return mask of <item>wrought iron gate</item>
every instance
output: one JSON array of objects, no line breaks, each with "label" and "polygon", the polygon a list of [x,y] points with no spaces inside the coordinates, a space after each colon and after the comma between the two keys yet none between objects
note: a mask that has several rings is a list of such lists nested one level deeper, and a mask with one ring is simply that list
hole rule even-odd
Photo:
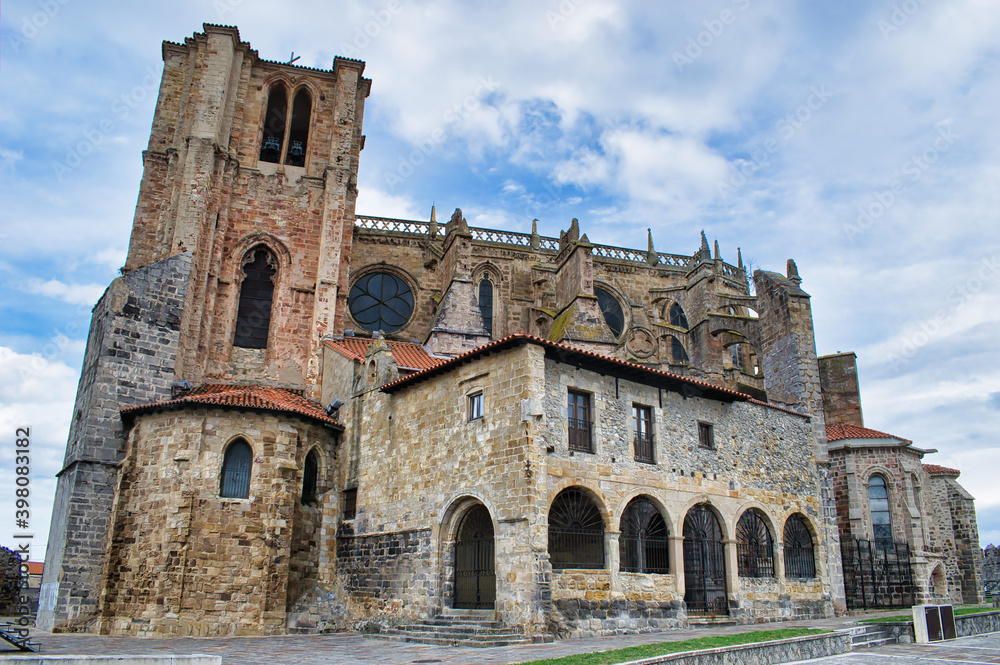
[{"label": "wrought iron gate", "polygon": [[848,539],[841,542],[842,557],[847,605],[850,609],[912,606],[915,598],[909,548],[906,542],[880,541],[870,541],[862,539]]},{"label": "wrought iron gate", "polygon": [[477,506],[469,511],[462,521],[455,545],[455,560],[454,607],[469,609],[494,609],[496,591],[494,552],[494,530],[488,510],[482,506]]},{"label": "wrought iron gate", "polygon": [[685,587],[685,601],[689,613],[699,613],[719,615],[728,614],[728,604],[725,574],[725,556],[721,528],[716,517],[706,505],[700,504],[691,509],[685,518],[683,536]]}]

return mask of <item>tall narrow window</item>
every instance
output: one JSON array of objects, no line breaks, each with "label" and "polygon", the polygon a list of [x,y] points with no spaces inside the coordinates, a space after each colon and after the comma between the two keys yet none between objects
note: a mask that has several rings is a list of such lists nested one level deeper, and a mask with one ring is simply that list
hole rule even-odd
[{"label": "tall narrow window", "polygon": [[729,347],[732,364],[737,368],[741,370],[745,369],[744,361],[743,344],[735,344]]},{"label": "tall narrow window", "polygon": [[479,307],[485,329],[492,338],[493,332],[493,286],[488,275],[484,274],[479,286]]},{"label": "tall narrow window", "polygon": [[620,567],[621,571],[644,573],[668,573],[668,530],[664,520],[654,504],[647,497],[638,497],[629,502],[622,516],[620,542]]},{"label": "tall narrow window", "polygon": [[590,394],[569,390],[568,395],[568,418],[569,450],[592,453],[593,451],[591,431]]},{"label": "tall narrow window", "polygon": [[318,460],[318,456],[315,450],[310,450],[305,459],[304,466],[303,483],[301,499],[301,503],[307,505],[316,504],[317,498]]},{"label": "tall narrow window", "polygon": [[266,348],[271,314],[276,264],[273,254],[264,247],[258,247],[248,251],[243,260],[244,279],[241,285],[234,340],[234,346],[248,348]]},{"label": "tall narrow window", "polygon": [[287,107],[287,94],[284,84],[277,83],[270,91],[265,118],[262,139],[260,155],[260,161],[280,163],[280,159],[285,135]]},{"label": "tall narrow window", "polygon": [[878,542],[893,541],[890,507],[888,497],[888,490],[885,478],[877,473],[869,477],[868,490],[869,506],[872,520],[874,540]]},{"label": "tall narrow window", "polygon": [[237,439],[230,444],[225,452],[220,480],[220,497],[229,498],[248,498],[253,455],[250,446],[243,439]]},{"label": "tall narrow window", "polygon": [[343,496],[343,520],[352,520],[356,518],[357,502],[357,488],[344,489]]},{"label": "tall narrow window", "polygon": [[483,391],[478,391],[468,396],[468,420],[471,421],[482,419],[484,415],[483,402]]},{"label": "tall narrow window", "polygon": [[803,519],[798,515],[791,515],[787,520],[784,528],[783,541],[785,572],[786,578],[815,578],[815,562],[812,537]]},{"label": "tall narrow window", "polygon": [[655,463],[653,445],[652,422],[652,412],[649,406],[633,405],[633,424],[635,459],[637,461],[651,464]]},{"label": "tall narrow window", "polygon": [[711,449],[715,449],[714,434],[714,428],[712,424],[703,422],[698,422],[699,446],[702,448]]},{"label": "tall narrow window", "polygon": [[738,521],[736,529],[738,564],[738,573],[740,577],[761,578],[775,577],[773,554],[773,543],[771,534],[762,516],[754,508],[744,512]]},{"label": "tall narrow window", "polygon": [[305,166],[306,152],[308,145],[308,135],[311,111],[311,96],[306,89],[302,88],[295,95],[292,107],[291,119],[289,131],[288,146],[285,163],[292,166]]},{"label": "tall narrow window", "polygon": [[593,569],[604,569],[604,523],[599,509],[585,492],[575,487],[570,487],[559,493],[553,502],[548,516],[548,548],[552,569],[578,568]]},{"label": "tall narrow window", "polygon": [[669,309],[669,316],[670,324],[681,328],[688,329],[689,325],[684,312],[680,305],[674,302]]}]

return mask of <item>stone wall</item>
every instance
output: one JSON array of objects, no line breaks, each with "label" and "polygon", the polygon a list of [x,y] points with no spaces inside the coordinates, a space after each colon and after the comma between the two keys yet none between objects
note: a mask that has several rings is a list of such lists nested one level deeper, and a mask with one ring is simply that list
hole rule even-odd
[{"label": "stone wall", "polygon": [[863,428],[863,419],[856,359],[856,355],[852,352],[818,357],[819,370],[825,419],[827,425],[849,423]]},{"label": "stone wall", "polygon": [[119,408],[169,399],[179,341],[181,309],[185,296],[192,255],[186,252],[131,272],[113,282],[94,308],[63,468],[59,476],[50,529],[37,625],[46,630],[84,630],[96,617],[118,465],[124,454],[124,437]]},{"label": "stone wall", "polygon": [[[306,453],[315,447],[326,460],[334,457],[334,437],[330,430],[297,418],[256,411],[200,407],[137,416],[129,434],[128,446],[117,491],[101,607],[101,633],[120,635],[245,635],[285,633],[289,591],[306,587],[306,577],[314,574],[314,545],[307,545],[316,524],[301,523],[304,511],[297,511],[302,489],[302,469]],[[236,438],[243,438],[254,451],[249,495],[247,499],[219,497],[220,475],[225,448]],[[332,487],[332,465],[326,464],[318,486]]]}]

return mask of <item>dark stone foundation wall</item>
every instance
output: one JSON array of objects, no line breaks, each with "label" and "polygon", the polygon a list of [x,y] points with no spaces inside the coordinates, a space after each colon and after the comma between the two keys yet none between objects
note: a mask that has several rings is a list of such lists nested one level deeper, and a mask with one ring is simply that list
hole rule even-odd
[{"label": "dark stone foundation wall", "polygon": [[394,621],[409,618],[425,618],[433,615],[439,594],[434,553],[430,529],[368,535],[355,535],[350,524],[343,524],[337,538],[337,574],[345,595],[345,601],[352,618]]},{"label": "dark stone foundation wall", "polygon": [[561,599],[554,601],[554,612],[549,623],[549,632],[561,638],[583,636],[649,632],[684,627],[687,617],[683,601],[606,600]]}]

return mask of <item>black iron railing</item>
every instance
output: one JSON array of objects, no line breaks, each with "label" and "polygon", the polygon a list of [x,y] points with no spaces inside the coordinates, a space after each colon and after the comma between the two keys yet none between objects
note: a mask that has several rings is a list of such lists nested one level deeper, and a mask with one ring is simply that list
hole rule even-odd
[{"label": "black iron railing", "polygon": [[773,553],[773,547],[764,544],[752,543],[737,543],[738,572],[740,577],[757,578],[775,578],[775,571]]},{"label": "black iron railing", "polygon": [[601,569],[605,567],[604,539],[603,531],[592,530],[560,529],[549,528],[549,549],[550,559],[553,569],[579,568],[584,569]]},{"label": "black iron railing", "polygon": [[568,418],[569,449],[575,451],[592,453],[593,449],[591,433],[591,423],[586,420]]},{"label": "black iron railing", "polygon": [[914,590],[909,547],[906,542],[880,541],[870,541],[862,539],[847,539],[841,541],[841,546],[847,604],[850,609],[908,606],[914,603]]},{"label": "black iron railing", "polygon": [[647,463],[651,464],[655,462],[653,451],[653,439],[651,435],[638,434],[634,436],[635,456],[635,460],[639,462]]}]

